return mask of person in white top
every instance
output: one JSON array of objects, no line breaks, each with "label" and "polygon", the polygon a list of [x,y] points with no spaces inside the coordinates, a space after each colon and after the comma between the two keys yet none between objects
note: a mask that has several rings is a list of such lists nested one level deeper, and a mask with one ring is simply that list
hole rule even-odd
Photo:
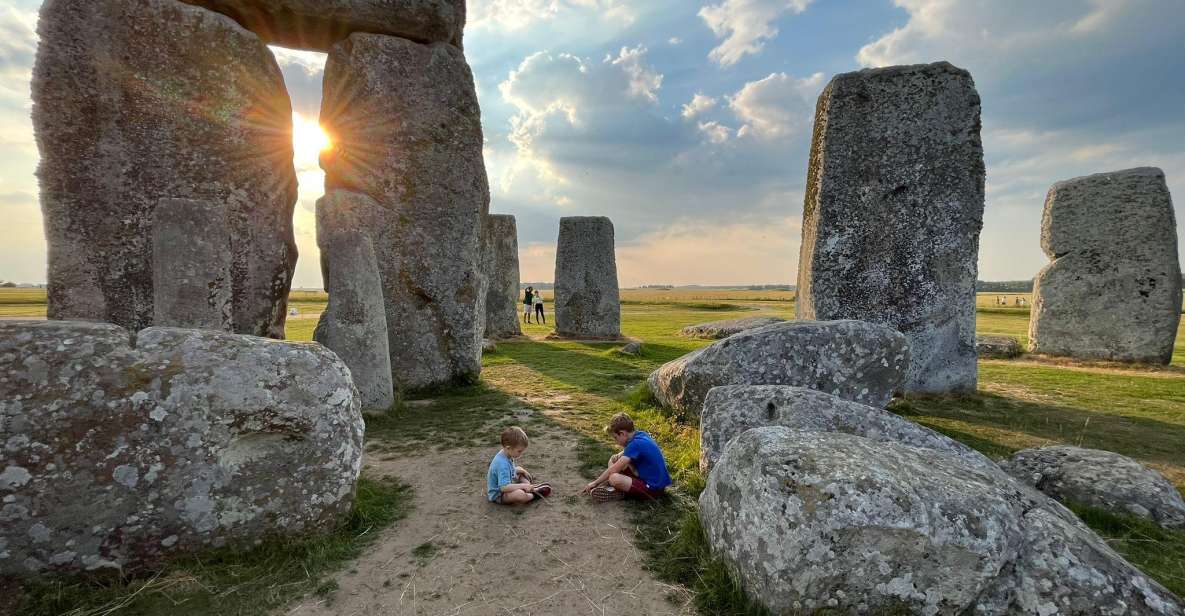
[{"label": "person in white top", "polygon": [[534,303],[536,322],[546,324],[546,318],[544,310],[544,302],[541,293],[536,293]]}]

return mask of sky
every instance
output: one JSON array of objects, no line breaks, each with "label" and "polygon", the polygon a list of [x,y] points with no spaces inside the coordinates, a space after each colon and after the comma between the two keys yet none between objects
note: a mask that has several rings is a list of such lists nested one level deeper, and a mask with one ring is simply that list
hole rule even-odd
[{"label": "sky", "polygon": [[[1047,261],[1038,244],[1044,195],[1054,181],[1143,165],[1163,168],[1175,199],[1179,235],[1185,214],[1185,60],[1185,3],[1180,0],[616,0],[470,0],[465,46],[481,102],[492,212],[517,216],[522,281],[551,281],[560,216],[601,214],[614,220],[621,285],[793,283],[796,277],[805,178],[815,100],[834,74],[872,67],[946,60],[971,71],[982,99],[987,188],[979,267],[981,280],[1030,279]],[[0,279],[43,283],[46,251],[34,174],[38,158],[29,115],[29,92],[39,0],[0,0]],[[323,188],[315,156],[297,154],[300,195],[294,222],[300,254],[294,287],[321,288],[312,209]],[[318,114],[324,55],[274,48],[298,115],[311,125]]]}]

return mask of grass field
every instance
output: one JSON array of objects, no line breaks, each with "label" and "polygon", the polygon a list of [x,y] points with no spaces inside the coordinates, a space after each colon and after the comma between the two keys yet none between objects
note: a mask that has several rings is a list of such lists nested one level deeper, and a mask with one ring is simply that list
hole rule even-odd
[{"label": "grass field", "polygon": [[[680,489],[666,505],[636,507],[637,538],[655,574],[693,589],[702,614],[759,614],[744,599],[723,569],[707,554],[694,512],[694,500],[705,480],[698,472],[698,430],[693,421],[681,421],[652,406],[639,387],[651,369],[709,342],[678,336],[679,329],[693,323],[761,314],[793,318],[792,293],[768,291],[758,292],[629,290],[623,292],[622,324],[625,335],[645,341],[640,357],[618,354],[616,345],[524,340],[499,342],[497,351],[485,355],[482,385],[445,394],[434,403],[434,414],[420,418],[420,429],[459,443],[472,443],[476,409],[496,413],[507,396],[528,402],[548,419],[584,435],[579,446],[591,469],[602,463],[610,443],[600,429],[611,414],[625,409],[662,444]],[[1136,458],[1163,472],[1180,489],[1185,488],[1185,330],[1181,329],[1172,366],[1154,367],[1071,361],[1029,356],[980,362],[980,388],[975,394],[955,397],[914,397],[895,401],[889,409],[998,458],[1022,448],[1051,443],[1066,443],[1111,450]],[[1079,508],[1079,514],[1125,556],[1178,594],[1185,594],[1185,532],[1168,532],[1137,520]],[[992,306],[993,294],[982,294],[978,314],[978,331],[1026,339],[1028,308]],[[303,316],[323,310],[324,294],[299,293],[291,299]],[[310,340],[315,318],[290,320],[288,330],[290,339]],[[0,310],[36,312],[38,304],[8,302],[0,292]],[[381,419],[371,421],[368,438],[381,439],[392,428]],[[530,325],[525,332],[536,337],[549,332],[550,326]]]}]

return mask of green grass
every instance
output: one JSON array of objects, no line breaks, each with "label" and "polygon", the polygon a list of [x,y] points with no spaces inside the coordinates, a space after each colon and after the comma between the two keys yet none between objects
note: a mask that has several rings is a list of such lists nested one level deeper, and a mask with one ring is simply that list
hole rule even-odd
[{"label": "green grass", "polygon": [[159,615],[178,616],[201,615],[252,616],[285,606],[298,598],[312,593],[323,596],[331,593],[337,586],[328,576],[356,557],[378,537],[381,531],[406,515],[411,507],[411,489],[393,479],[371,479],[364,476],[358,483],[357,498],[348,520],[334,532],[299,540],[271,540],[247,552],[225,549],[173,562],[162,569],[131,578],[84,581],[65,580],[44,582],[26,586],[16,612],[24,616]]}]

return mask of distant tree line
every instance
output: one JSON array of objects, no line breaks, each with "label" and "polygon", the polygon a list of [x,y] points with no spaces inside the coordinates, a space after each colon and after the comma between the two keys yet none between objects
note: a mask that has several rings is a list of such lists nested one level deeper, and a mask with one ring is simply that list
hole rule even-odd
[{"label": "distant tree line", "polygon": [[1033,289],[1033,279],[1028,280],[1006,281],[977,281],[975,289],[979,292],[1014,293],[1031,293]]}]

